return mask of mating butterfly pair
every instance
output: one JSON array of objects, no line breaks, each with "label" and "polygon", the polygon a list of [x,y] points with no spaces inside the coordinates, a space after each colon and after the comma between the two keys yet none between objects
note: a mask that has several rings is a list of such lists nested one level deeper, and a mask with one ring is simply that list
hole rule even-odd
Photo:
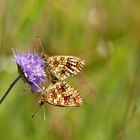
[{"label": "mating butterfly pair", "polygon": [[76,107],[81,105],[82,103],[82,99],[80,95],[76,89],[72,87],[64,81],[66,79],[74,75],[75,75],[81,71],[85,63],[84,60],[81,59],[77,57],[69,56],[54,56],[48,57],[48,55],[44,53],[43,55],[42,53],[42,58],[47,62],[45,71],[51,75],[51,84],[46,88],[43,91],[40,95],[41,95],[41,98],[39,102],[41,106],[42,105],[46,102],[53,105],[63,107]]}]

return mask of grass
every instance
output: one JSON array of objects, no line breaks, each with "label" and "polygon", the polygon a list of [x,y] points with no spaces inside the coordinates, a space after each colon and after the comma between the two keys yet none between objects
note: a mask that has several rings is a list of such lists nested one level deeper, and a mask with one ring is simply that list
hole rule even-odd
[{"label": "grass", "polygon": [[140,54],[140,22],[139,18],[140,8],[139,6],[140,2],[130,0],[126,2],[118,0],[111,1],[107,0],[97,1],[87,0],[57,1],[52,1],[44,0],[40,1],[30,0],[26,1],[16,0],[2,0],[0,3],[0,84],[0,95],[1,97],[17,74],[17,68],[15,62],[12,61],[13,55],[10,48],[17,48],[20,50],[29,50],[35,47],[40,47],[35,38],[39,36],[46,52],[51,55],[71,55],[78,56],[86,60],[86,66],[80,74],[67,80],[72,86],[76,87],[82,96],[84,101],[82,106],[78,108],[60,108],[45,104],[47,121],[43,121],[43,110],[40,110],[38,114],[33,119],[31,118],[32,114],[38,105],[38,100],[37,95],[32,95],[27,85],[23,86],[23,82],[19,81],[6,99],[0,107],[0,136],[2,140],[13,140],[17,139],[24,140],[36,140],[45,139],[52,140],[56,139],[61,140],[81,139],[85,140],[140,140],[140,133],[139,135],[140,128],[139,121],[140,113],[139,102],[140,98],[139,93],[140,93],[139,78],[140,64],[139,60]]}]

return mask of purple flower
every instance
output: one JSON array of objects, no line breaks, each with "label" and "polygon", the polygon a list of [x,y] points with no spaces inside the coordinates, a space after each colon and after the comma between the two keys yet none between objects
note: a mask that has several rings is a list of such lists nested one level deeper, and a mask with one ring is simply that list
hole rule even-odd
[{"label": "purple flower", "polygon": [[29,83],[30,83],[32,92],[34,93],[35,92],[40,92],[38,93],[42,92],[43,88],[43,86],[45,83],[46,82],[45,77],[46,75],[44,69],[45,61],[43,59],[39,58],[38,54],[36,53],[32,54],[28,52],[24,52],[22,53],[13,53],[15,54],[14,56],[17,63],[19,69],[19,73],[23,75],[24,79]]}]

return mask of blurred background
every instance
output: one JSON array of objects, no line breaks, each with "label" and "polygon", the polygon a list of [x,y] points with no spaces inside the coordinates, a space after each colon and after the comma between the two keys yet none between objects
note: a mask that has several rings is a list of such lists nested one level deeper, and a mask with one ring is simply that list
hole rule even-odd
[{"label": "blurred background", "polygon": [[80,140],[140,140],[140,1],[136,0],[73,0],[69,1],[63,0],[10,0],[0,0],[0,95],[1,97],[18,74],[16,64],[13,60],[13,54],[10,48],[17,48],[20,50],[29,50],[35,46],[40,46],[35,36],[39,36],[46,52],[51,55],[73,55],[85,59],[86,64],[82,72],[76,76],[65,80],[77,89],[83,98],[83,105],[77,108],[61,108],[45,104],[46,114],[46,120],[43,119],[43,107],[32,120],[31,116],[38,106],[38,95],[33,95],[27,85],[23,84],[22,79],[17,83],[8,96],[0,106],[0,140],[7,140]]}]

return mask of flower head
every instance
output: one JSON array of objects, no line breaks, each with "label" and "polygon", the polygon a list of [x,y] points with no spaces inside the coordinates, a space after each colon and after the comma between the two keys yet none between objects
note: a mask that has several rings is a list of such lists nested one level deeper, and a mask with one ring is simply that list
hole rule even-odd
[{"label": "flower head", "polygon": [[45,84],[46,80],[45,82],[45,77],[46,75],[44,69],[45,61],[39,57],[37,53],[31,54],[33,53],[26,52],[22,52],[24,53],[19,53],[14,55],[16,61],[19,69],[20,73],[22,73],[24,77],[27,81],[29,84],[30,82],[32,92],[34,93],[35,92],[41,92],[43,90],[43,86],[41,85]]}]

